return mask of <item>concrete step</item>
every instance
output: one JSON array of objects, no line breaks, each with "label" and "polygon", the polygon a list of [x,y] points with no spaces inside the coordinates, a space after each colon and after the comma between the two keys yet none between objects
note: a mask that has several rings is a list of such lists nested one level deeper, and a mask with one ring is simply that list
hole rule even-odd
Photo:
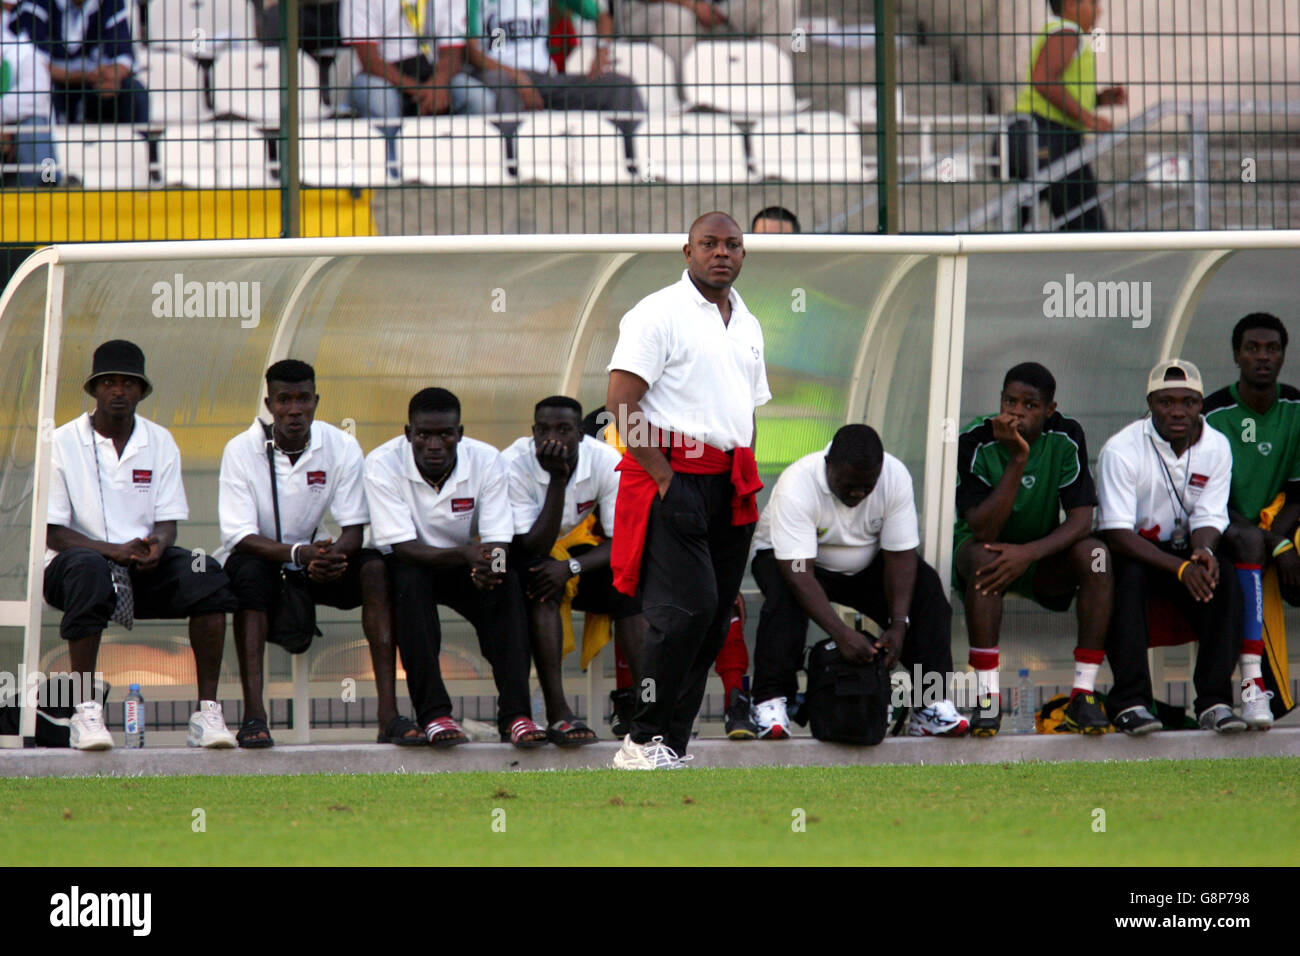
[{"label": "concrete step", "polygon": [[[618,743],[603,742],[569,751],[550,746],[524,751],[505,744],[469,744],[446,751],[372,744],[279,745],[268,751],[203,751],[181,748],[155,748],[88,753],[54,749],[0,751],[0,777],[276,775],[320,773],[415,773],[609,768]],[[772,742],[703,739],[693,742],[691,768],[866,765],[983,764],[1010,762],[1090,762],[1112,760],[1193,759],[1278,756],[1300,757],[1300,726],[1227,736],[1205,731],[1167,732],[1133,740],[1117,733],[1094,737],[1070,735],[1004,735],[991,739],[891,738],[872,748],[823,743],[809,738]]]}]

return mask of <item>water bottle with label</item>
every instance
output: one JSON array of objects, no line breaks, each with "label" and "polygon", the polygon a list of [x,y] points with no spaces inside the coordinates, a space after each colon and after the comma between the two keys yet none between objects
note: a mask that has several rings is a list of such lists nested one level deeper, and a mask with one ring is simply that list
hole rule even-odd
[{"label": "water bottle with label", "polygon": [[1035,690],[1028,668],[1021,668],[1018,672],[1018,681],[1015,708],[1012,717],[1012,732],[1019,734],[1030,734],[1035,732]]},{"label": "water bottle with label", "polygon": [[144,702],[138,684],[131,684],[124,706],[126,745],[127,749],[139,749],[144,747],[145,726]]}]

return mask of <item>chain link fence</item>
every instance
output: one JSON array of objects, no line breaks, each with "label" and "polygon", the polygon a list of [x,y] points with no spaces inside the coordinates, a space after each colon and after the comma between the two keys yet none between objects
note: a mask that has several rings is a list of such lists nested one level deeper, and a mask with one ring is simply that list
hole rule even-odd
[{"label": "chain link fence", "polygon": [[154,0],[6,0],[0,111],[3,139],[0,237],[10,262],[47,241],[308,235],[680,232],[700,210],[722,207],[744,220],[773,205],[793,212],[805,231],[848,233],[1130,229],[1283,228],[1300,223],[1297,154],[1300,118],[1300,7],[1287,0],[1147,0],[1143,3],[1025,0]]}]

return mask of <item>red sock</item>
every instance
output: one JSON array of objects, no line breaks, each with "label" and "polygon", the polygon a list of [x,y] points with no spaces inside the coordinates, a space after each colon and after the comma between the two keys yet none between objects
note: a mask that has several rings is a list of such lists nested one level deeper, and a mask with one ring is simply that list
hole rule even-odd
[{"label": "red sock", "polygon": [[1075,668],[1074,683],[1070,696],[1071,701],[1076,695],[1095,693],[1095,681],[1097,672],[1104,659],[1105,653],[1102,649],[1091,650],[1077,647],[1074,651]]},{"label": "red sock", "polygon": [[732,618],[724,644],[715,661],[715,671],[721,679],[724,688],[726,705],[730,705],[735,693],[743,690],[743,678],[748,668],[749,660],[741,619],[738,615]]},{"label": "red sock", "polygon": [[632,687],[633,682],[629,665],[621,650],[616,643],[615,653],[616,689],[623,689]]},{"label": "red sock", "polygon": [[976,670],[997,670],[999,666],[999,647],[985,648],[970,647],[969,652],[969,662],[971,667]]},{"label": "red sock", "polygon": [[1250,654],[1262,656],[1264,653],[1264,645],[1262,640],[1243,639],[1240,654],[1245,655]]}]

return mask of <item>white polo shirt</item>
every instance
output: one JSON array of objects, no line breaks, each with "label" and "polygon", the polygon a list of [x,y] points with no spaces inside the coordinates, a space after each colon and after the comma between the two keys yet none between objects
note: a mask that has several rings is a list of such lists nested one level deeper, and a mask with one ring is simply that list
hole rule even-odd
[{"label": "white polo shirt", "polygon": [[777,560],[813,559],[818,568],[847,575],[856,574],[870,565],[881,549],[900,552],[917,548],[920,541],[911,477],[904,465],[888,452],[884,456],[880,478],[872,492],[855,507],[848,507],[831,493],[827,480],[825,459],[827,449],[804,456],[787,467],[778,480],[761,515],[754,536],[754,550],[772,549]]},{"label": "white polo shirt", "polygon": [[686,435],[726,451],[753,443],[753,410],[771,399],[765,368],[762,328],[733,287],[729,297],[733,315],[725,327],[718,307],[704,298],[684,270],[681,280],[644,298],[621,319],[619,339],[606,371],[621,370],[636,374],[650,385],[640,403],[650,424]]},{"label": "white polo shirt", "polygon": [[[1224,532],[1229,522],[1227,507],[1231,481],[1232,455],[1229,443],[1221,433],[1202,422],[1200,439],[1176,458],[1168,442],[1160,437],[1149,417],[1135,421],[1112,436],[1103,446],[1098,461],[1098,529],[1103,530],[1130,529],[1162,542],[1169,540],[1178,517],[1187,514],[1178,503],[1179,496],[1190,513],[1189,531],[1208,526]],[[1167,477],[1160,461],[1169,469]]]},{"label": "white polo shirt", "polygon": [[[364,459],[359,443],[351,435],[327,423],[316,421],[311,426],[308,447],[293,463],[285,452],[275,451],[276,488],[279,504],[282,541],[291,544],[312,540],[327,510],[339,528],[367,524],[369,519],[364,490]],[[221,546],[215,557],[223,563],[241,540],[253,534],[276,540],[275,515],[262,421],[256,420],[249,429],[227,442],[220,466],[218,506]]]},{"label": "white polo shirt", "polygon": [[49,121],[51,114],[51,84],[47,61],[25,36],[21,37],[11,31],[7,25],[0,25],[0,69],[7,73],[9,81],[7,87],[0,87],[0,123],[8,124],[30,119]]},{"label": "white polo shirt", "polygon": [[387,552],[392,545],[415,540],[432,547],[446,548],[464,546],[476,537],[483,542],[511,542],[514,532],[505,471],[498,450],[489,444],[466,437],[456,447],[457,464],[438,492],[418,472],[411,444],[403,434],[380,445],[365,459],[365,488],[370,512],[371,538],[375,546]]},{"label": "white polo shirt", "polygon": [[433,9],[431,18],[426,8],[425,38],[435,49],[464,46],[467,22],[467,0],[343,0],[340,22],[346,43],[373,42],[379,44],[380,54],[385,62],[393,63],[419,56],[421,38],[411,24],[411,17],[418,19],[419,8],[424,3]]},{"label": "white polo shirt", "polygon": [[[54,431],[47,523],[67,527],[94,540],[117,544],[149,536],[158,522],[187,520],[188,506],[182,481],[180,451],[168,430],[136,414],[132,432],[119,458],[111,439],[94,432],[86,413]],[[48,566],[58,552],[47,548],[44,562]]]},{"label": "white polo shirt", "polygon": [[[599,504],[600,524],[607,537],[612,532],[620,475],[615,469],[622,457],[616,449],[602,441],[584,435],[578,447],[578,462],[566,485],[559,535],[563,536],[587,518]],[[534,439],[525,436],[512,444],[508,470],[509,492],[516,534],[526,534],[533,526],[542,510],[551,478],[542,468],[536,456]]]}]

